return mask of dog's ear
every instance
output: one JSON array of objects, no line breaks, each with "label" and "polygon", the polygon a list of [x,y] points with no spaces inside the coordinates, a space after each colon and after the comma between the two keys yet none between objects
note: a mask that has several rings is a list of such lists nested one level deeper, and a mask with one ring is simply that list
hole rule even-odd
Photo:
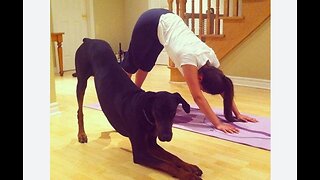
[{"label": "dog's ear", "polygon": [[174,95],[176,98],[179,105],[181,103],[183,108],[186,113],[190,113],[190,106],[182,97],[179,93],[174,93]]}]

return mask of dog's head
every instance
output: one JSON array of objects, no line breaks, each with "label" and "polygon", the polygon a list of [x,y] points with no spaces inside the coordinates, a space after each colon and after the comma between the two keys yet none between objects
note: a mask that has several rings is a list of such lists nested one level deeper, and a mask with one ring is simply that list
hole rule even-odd
[{"label": "dog's head", "polygon": [[186,113],[190,113],[190,105],[183,99],[179,93],[171,93],[163,91],[155,93],[151,109],[151,113],[155,121],[156,133],[157,136],[160,141],[171,141],[172,137],[172,131],[173,119],[175,116],[178,105],[178,104],[182,104],[182,107]]}]

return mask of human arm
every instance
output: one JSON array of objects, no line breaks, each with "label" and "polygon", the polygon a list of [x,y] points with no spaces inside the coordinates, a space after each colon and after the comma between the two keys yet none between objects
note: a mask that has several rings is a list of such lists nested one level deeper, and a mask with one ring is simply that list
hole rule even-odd
[{"label": "human arm", "polygon": [[182,66],[183,74],[184,72],[184,77],[186,81],[193,98],[195,102],[198,106],[200,108],[201,112],[205,114],[205,115],[210,121],[217,129],[226,133],[237,133],[240,131],[239,130],[230,124],[221,122],[220,120],[210,106],[208,102],[205,98],[201,90],[200,84],[198,78],[198,70],[196,66],[186,64]]},{"label": "human arm", "polygon": [[234,100],[233,99],[232,106],[232,110],[236,117],[236,118],[245,122],[258,122],[257,119],[251,117],[246,115],[241,114],[238,109]]}]

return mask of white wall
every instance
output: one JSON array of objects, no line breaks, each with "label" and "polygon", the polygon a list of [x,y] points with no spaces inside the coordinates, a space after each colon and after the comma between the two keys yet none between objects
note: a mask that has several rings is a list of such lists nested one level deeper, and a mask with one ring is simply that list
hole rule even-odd
[{"label": "white wall", "polygon": [[156,8],[163,8],[168,9],[168,5],[167,0],[150,0],[148,1],[149,9]]},{"label": "white wall", "polygon": [[148,10],[148,6],[149,0],[124,0],[124,10],[121,12],[124,14],[124,18],[122,21],[124,22],[125,26],[124,25],[125,30],[125,34],[124,35],[127,40],[127,42],[123,43],[123,50],[127,50],[129,48],[129,44],[131,39],[131,35],[135,24],[137,21],[139,17],[144,11]]}]

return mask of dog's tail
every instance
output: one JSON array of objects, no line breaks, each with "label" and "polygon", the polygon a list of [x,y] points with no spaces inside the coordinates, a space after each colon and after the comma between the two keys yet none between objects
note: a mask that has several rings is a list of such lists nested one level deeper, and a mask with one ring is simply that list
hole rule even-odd
[{"label": "dog's tail", "polygon": [[83,38],[83,43],[85,43],[91,40],[90,38]]}]

